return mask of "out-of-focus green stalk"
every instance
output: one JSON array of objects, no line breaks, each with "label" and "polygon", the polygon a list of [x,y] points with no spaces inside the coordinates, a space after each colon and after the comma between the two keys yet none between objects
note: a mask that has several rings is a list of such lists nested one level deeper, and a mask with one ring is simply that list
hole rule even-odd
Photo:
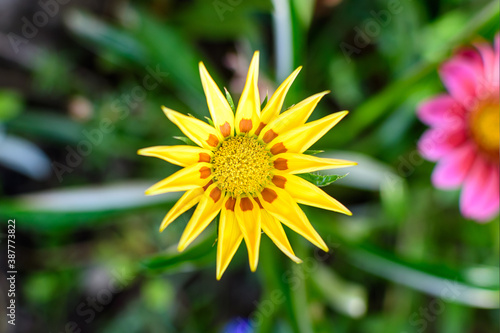
[{"label": "out-of-focus green stalk", "polygon": [[[306,297],[306,286],[307,274],[304,270],[302,264],[298,265],[282,255],[270,241],[264,241],[261,247],[262,253],[261,259],[264,285],[264,295],[261,300],[261,305],[268,307],[272,304],[272,311],[262,320],[261,324],[255,327],[256,332],[272,332],[271,320],[280,310],[285,310],[287,320],[295,333],[312,333],[314,332],[309,314],[308,303]],[[291,240],[297,253],[301,253],[300,240],[296,238],[297,242]]]}]

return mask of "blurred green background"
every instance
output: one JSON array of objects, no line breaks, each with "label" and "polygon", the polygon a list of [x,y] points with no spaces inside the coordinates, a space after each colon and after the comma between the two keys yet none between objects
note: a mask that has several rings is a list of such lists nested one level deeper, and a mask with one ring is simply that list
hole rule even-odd
[{"label": "blurred green background", "polygon": [[[0,332],[358,332],[408,333],[413,332],[499,332],[499,220],[482,225],[462,218],[458,209],[458,192],[434,190],[429,179],[434,164],[422,160],[415,145],[425,128],[415,117],[415,106],[422,100],[444,90],[435,69],[456,49],[478,39],[491,40],[499,28],[499,1],[323,0],[107,1],[47,0],[39,2],[6,0],[0,2],[0,235],[0,308],[7,307],[7,219],[16,219],[17,310],[15,327],[7,324],[7,316],[0,317]],[[179,194],[144,197],[143,192],[150,185],[178,169],[164,161],[137,156],[135,151],[147,146],[180,144],[174,137],[183,134],[163,116],[161,105],[199,117],[209,116],[197,68],[198,61],[203,61],[220,87],[227,87],[237,101],[253,50],[261,50],[260,96],[272,91],[298,65],[304,66],[286,99],[285,108],[322,90],[332,90],[317,107],[312,120],[345,108],[352,112],[312,148],[326,150],[321,156],[346,157],[360,164],[347,170],[350,175],[323,189],[353,210],[352,218],[304,206],[304,210],[332,250],[326,254],[289,232],[292,245],[305,264],[295,265],[264,236],[259,267],[255,275],[249,271],[244,245],[239,250],[220,282],[215,279],[215,223],[183,254],[176,253],[176,245],[192,211],[185,214],[160,235],[158,225]]]}]

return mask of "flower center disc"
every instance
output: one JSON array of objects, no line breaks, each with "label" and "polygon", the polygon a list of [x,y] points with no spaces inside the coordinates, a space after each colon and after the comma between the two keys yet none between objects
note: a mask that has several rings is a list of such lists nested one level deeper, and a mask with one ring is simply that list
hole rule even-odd
[{"label": "flower center disc", "polygon": [[234,197],[238,197],[255,194],[261,191],[268,183],[271,177],[272,164],[270,161],[271,153],[254,137],[240,136],[231,137],[224,141],[215,153],[212,159],[214,177],[220,189],[227,192]]},{"label": "flower center disc", "polygon": [[481,104],[472,112],[470,120],[470,127],[473,138],[482,150],[487,153],[498,158],[500,143],[500,127],[499,106],[498,102],[489,101]]}]

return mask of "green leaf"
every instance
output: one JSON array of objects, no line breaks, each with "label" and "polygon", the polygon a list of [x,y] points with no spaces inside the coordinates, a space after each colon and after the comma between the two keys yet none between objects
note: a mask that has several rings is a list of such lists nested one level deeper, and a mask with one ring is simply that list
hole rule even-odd
[{"label": "green leaf", "polygon": [[208,122],[212,127],[215,127],[213,121],[210,117],[205,116],[205,120],[206,118]]},{"label": "green leaf", "polygon": [[64,144],[78,144],[83,138],[82,133],[85,128],[81,124],[74,121],[51,110],[34,109],[23,113],[23,116],[15,118],[8,122],[7,126],[9,130],[20,135],[26,135],[28,134],[40,138],[44,141],[56,142]]},{"label": "green leaf", "polygon": [[314,184],[315,185],[320,187],[327,186],[340,179],[344,178],[348,174],[342,175],[323,175],[308,173],[304,173],[306,174],[298,174],[298,176]]},{"label": "green leaf", "polygon": [[343,279],[331,269],[322,264],[318,264],[317,269],[311,276],[311,279],[315,286],[331,307],[341,313],[353,318],[358,318],[363,316],[367,309],[367,292],[365,288],[358,284],[347,281]]},{"label": "green leaf", "polygon": [[195,146],[197,146],[192,140],[186,137],[182,136],[173,136],[173,138],[181,141],[188,145]]},{"label": "green leaf", "polygon": [[[283,309],[286,314],[294,333],[310,333],[314,332],[307,301],[307,286],[311,275],[316,273],[304,264],[297,264],[287,258],[276,250],[274,244],[268,239],[263,238],[261,243],[262,253],[268,254],[261,257],[262,265],[262,273],[265,284],[262,298],[260,300],[260,304],[257,309],[265,309],[266,304],[275,299],[280,299],[270,311],[266,311],[266,315],[262,322],[262,326],[258,325],[255,333],[276,331],[269,328],[275,320],[275,316]],[[290,234],[290,242],[294,244],[294,249],[297,256],[305,258],[306,254],[306,250],[300,241],[294,242],[299,239],[296,234]]]},{"label": "green leaf", "polygon": [[[98,19],[92,15],[81,11],[73,10],[68,12],[65,18],[65,23],[71,32],[82,39],[101,56],[115,62],[123,60],[144,64],[148,64],[148,58],[146,50],[139,40],[134,38],[127,32],[112,26]],[[117,55],[115,57],[109,55]]]},{"label": "green leaf", "polygon": [[231,95],[228,90],[224,87],[226,98],[233,112],[235,112],[235,106]]},{"label": "green leaf", "polygon": [[17,196],[15,200],[3,200],[0,204],[0,219],[6,220],[14,217],[24,223],[19,224],[21,228],[29,228],[51,230],[65,228],[69,229],[93,225],[107,218],[107,221],[113,221],[112,217],[128,212],[136,211],[140,209],[162,205],[176,201],[180,195],[172,194],[167,194],[160,196],[146,196],[143,191],[155,182],[149,180],[133,181],[97,186],[86,186],[45,191]]},{"label": "green leaf", "polygon": [[12,135],[5,135],[1,138],[0,161],[0,165],[6,166],[18,172],[35,179],[39,180],[48,178],[52,171],[50,160],[43,151],[34,144],[20,137]]},{"label": "green leaf", "polygon": [[495,309],[499,308],[499,291],[498,287],[492,288],[488,288],[478,285],[474,285],[463,276],[462,272],[451,269],[446,267],[441,264],[435,265],[411,262],[399,258],[393,254],[384,251],[374,246],[364,244],[355,249],[353,248],[347,252],[350,258],[350,262],[360,269],[402,285],[434,296],[443,298],[447,301],[474,307],[489,309]]},{"label": "green leaf", "polygon": [[266,94],[266,96],[262,103],[261,104],[261,110],[264,108],[268,101],[268,94]]},{"label": "green leaf", "polygon": [[143,260],[141,263],[144,269],[148,271],[161,272],[175,269],[192,268],[204,266],[213,262],[215,255],[216,245],[214,247],[215,231],[213,228],[210,233],[208,233],[194,244],[189,247],[184,251],[179,253],[175,248],[165,254],[159,254]]},{"label": "green leaf", "polygon": [[0,122],[8,120],[15,117],[22,111],[24,104],[21,96],[17,93],[13,91],[4,90],[0,90]]},{"label": "green leaf", "polygon": [[319,154],[317,153],[322,153],[325,151],[323,150],[305,150],[307,151],[303,152],[303,154],[312,155]]}]

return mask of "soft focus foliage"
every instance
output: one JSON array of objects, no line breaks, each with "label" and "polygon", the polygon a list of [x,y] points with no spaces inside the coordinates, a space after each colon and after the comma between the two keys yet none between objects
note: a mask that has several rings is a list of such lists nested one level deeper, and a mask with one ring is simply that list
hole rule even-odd
[{"label": "soft focus foliage", "polygon": [[[49,1],[43,2],[3,1],[0,9],[0,75],[0,222],[16,218],[17,305],[16,332],[65,332],[76,326],[82,332],[441,332],[448,333],[499,331],[499,219],[481,225],[462,217],[458,208],[459,192],[434,189],[430,180],[434,164],[420,157],[416,143],[427,127],[416,118],[416,107],[422,100],[445,91],[437,73],[439,65],[463,46],[482,40],[491,43],[499,27],[498,1],[298,0],[169,1]],[[179,196],[175,193],[145,198],[143,189],[180,169],[161,160],[138,157],[135,151],[147,146],[183,144],[180,131],[160,112],[161,104],[176,110],[185,110],[200,119],[209,116],[198,71],[198,61],[203,61],[219,86],[228,88],[237,103],[253,50],[261,50],[260,96],[267,96],[295,67],[304,66],[285,99],[285,108],[321,91],[330,90],[312,115],[311,121],[340,110],[350,110],[349,115],[314,146],[313,155],[357,161],[359,166],[349,169],[349,175],[328,185],[334,178],[313,176],[309,179],[353,211],[353,217],[302,206],[330,249],[328,254],[316,249],[305,240],[286,230],[301,265],[291,263],[263,234],[259,270],[254,274],[249,271],[244,247],[239,250],[221,281],[215,280],[216,222],[182,254],[175,249],[192,210],[178,218],[164,233],[158,233],[159,223]],[[3,275],[6,271],[6,228],[2,228],[0,267]],[[8,298],[1,282],[0,304],[3,309]],[[0,332],[12,329],[1,315]]]}]

